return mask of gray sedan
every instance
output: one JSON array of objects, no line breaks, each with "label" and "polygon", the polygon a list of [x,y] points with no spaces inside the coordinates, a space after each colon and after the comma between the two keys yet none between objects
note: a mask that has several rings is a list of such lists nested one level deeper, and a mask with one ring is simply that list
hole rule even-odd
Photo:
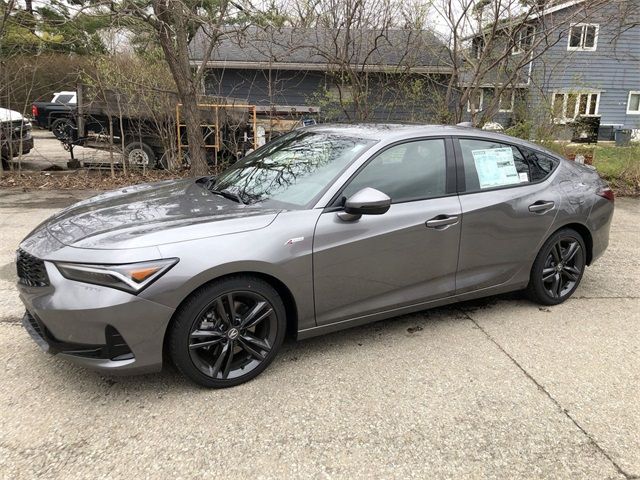
[{"label": "gray sedan", "polygon": [[218,176],[147,184],[106,193],[67,208],[38,226],[20,245],[17,257],[20,296],[26,307],[23,324],[43,350],[108,373],[140,373],[160,370],[164,356],[170,357],[181,372],[207,387],[230,387],[254,378],[271,363],[287,335],[301,339],[449,303],[523,289],[533,301],[546,305],[560,304],[574,293],[586,268],[606,250],[614,204],[613,193],[593,169],[562,159],[536,145],[510,137],[469,128],[441,126],[362,125],[358,126],[318,126],[296,130],[263,146]]}]

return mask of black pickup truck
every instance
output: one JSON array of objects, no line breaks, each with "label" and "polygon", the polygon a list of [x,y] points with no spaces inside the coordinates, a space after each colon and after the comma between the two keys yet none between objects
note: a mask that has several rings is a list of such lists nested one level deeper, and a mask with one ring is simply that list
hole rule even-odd
[{"label": "black pickup truck", "polygon": [[76,108],[76,97],[75,92],[60,92],[55,94],[51,102],[34,102],[32,105],[32,116],[34,124],[41,128],[51,130],[57,138],[62,139],[65,134],[69,131],[69,127],[75,128],[74,119]]}]

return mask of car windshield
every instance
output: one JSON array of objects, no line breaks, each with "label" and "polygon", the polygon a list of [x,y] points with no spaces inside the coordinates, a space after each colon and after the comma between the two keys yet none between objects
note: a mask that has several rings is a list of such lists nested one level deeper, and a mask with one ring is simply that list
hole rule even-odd
[{"label": "car windshield", "polygon": [[273,141],[252,153],[221,174],[210,189],[215,192],[234,196],[246,204],[262,202],[278,207],[305,207],[343,170],[360,154],[373,144],[376,140],[349,137],[329,132],[297,130]]}]

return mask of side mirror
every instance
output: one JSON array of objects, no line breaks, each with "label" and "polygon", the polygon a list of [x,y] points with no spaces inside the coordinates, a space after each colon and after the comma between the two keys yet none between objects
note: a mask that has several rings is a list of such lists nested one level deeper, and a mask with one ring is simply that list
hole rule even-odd
[{"label": "side mirror", "polygon": [[363,215],[380,215],[386,213],[389,209],[391,205],[391,198],[387,195],[373,188],[368,187],[359,191],[346,200],[343,212],[337,214],[342,220],[351,221],[358,219]]}]

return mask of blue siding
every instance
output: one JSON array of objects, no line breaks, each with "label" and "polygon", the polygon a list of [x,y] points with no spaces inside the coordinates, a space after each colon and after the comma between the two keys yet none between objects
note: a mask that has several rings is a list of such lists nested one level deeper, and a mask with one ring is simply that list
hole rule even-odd
[{"label": "blue siding", "polygon": [[211,95],[230,97],[243,100],[250,104],[261,105],[307,105],[309,98],[324,84],[324,75],[320,72],[287,71],[277,70],[264,70],[210,69],[205,80],[205,94]]},{"label": "blue siding", "polygon": [[[318,104],[318,97],[322,97],[322,92],[331,85],[331,80],[323,72],[311,71],[226,69],[211,69],[208,72],[204,82],[205,95],[228,97],[250,104],[265,106],[277,105],[286,106],[312,106],[321,108],[320,120],[343,121],[350,119],[341,110],[337,104],[329,106]],[[422,77],[423,92],[414,93],[414,98],[409,98],[402,92],[395,88],[393,82],[385,77],[384,82],[372,75],[369,80],[371,112],[367,112],[366,121],[377,122],[399,122],[406,121],[415,122],[436,121],[441,100],[444,96],[447,81],[442,78],[433,79]],[[430,80],[437,80],[436,84]]]},{"label": "blue siding", "polygon": [[599,25],[599,30],[596,51],[568,51],[568,29],[562,32],[559,41],[539,58],[534,61],[532,84],[530,91],[532,104],[540,106],[546,101],[550,103],[554,91],[569,90],[592,90],[601,92],[598,111],[603,125],[622,125],[626,128],[640,129],[640,116],[626,114],[629,91],[640,90],[640,26],[636,17],[636,26],[625,30],[619,23],[624,22],[629,24],[635,20],[628,15],[632,12],[637,18],[639,9],[626,10],[635,0],[617,2],[609,2],[607,6],[594,13],[587,10],[586,19],[583,5],[576,6],[555,14],[556,20],[577,23],[583,22]]}]

